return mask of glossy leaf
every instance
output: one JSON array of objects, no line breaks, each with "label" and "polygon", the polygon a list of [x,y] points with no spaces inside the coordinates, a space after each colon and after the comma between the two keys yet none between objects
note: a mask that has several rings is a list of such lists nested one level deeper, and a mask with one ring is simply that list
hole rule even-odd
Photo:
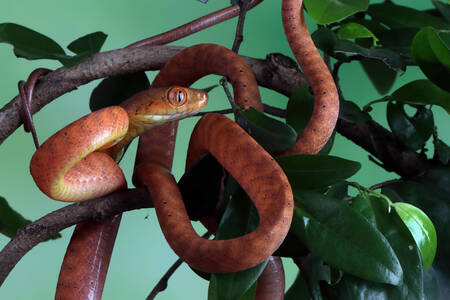
[{"label": "glossy leaf", "polygon": [[286,174],[293,189],[315,189],[331,185],[341,181],[355,174],[361,167],[360,163],[354,161],[348,160],[333,156],[321,155],[297,154],[299,155],[288,155],[277,157],[276,159],[278,163],[283,169]]},{"label": "glossy leaf", "polygon": [[108,106],[118,105],[135,94],[150,87],[149,81],[144,71],[135,73],[120,75],[109,77],[101,81],[94,89],[91,94],[89,105],[92,112]]},{"label": "glossy leaf", "polygon": [[329,190],[326,193],[327,196],[330,197],[343,201],[347,199],[345,199],[348,195],[348,185],[346,181],[341,181],[331,186]]},{"label": "glossy leaf", "polygon": [[248,110],[238,113],[237,117],[237,121],[243,128],[247,130],[252,137],[269,152],[281,152],[288,149],[296,142],[297,134],[293,128],[287,124],[286,124],[268,116],[252,108],[248,109]]},{"label": "glossy leaf", "polygon": [[410,149],[414,151],[423,147],[425,143],[430,137],[434,129],[434,118],[431,109],[427,109],[423,107],[418,108],[417,112],[413,117],[409,117],[404,110],[403,104],[399,103],[389,102],[387,106],[387,118],[389,125],[392,130],[392,133]]},{"label": "glossy leaf", "polygon": [[450,114],[450,93],[447,92],[434,85],[431,81],[424,79],[420,80],[416,80],[408,83],[404,85],[392,93],[392,97],[397,101],[410,104],[427,104],[438,105],[445,109]]},{"label": "glossy leaf", "polygon": [[302,276],[300,271],[299,271],[294,282],[291,286],[286,293],[284,297],[284,300],[309,300],[311,299],[306,282]]},{"label": "glossy leaf", "polygon": [[334,51],[338,53],[342,53],[352,55],[359,55],[364,57],[381,61],[385,64],[391,69],[397,72],[401,72],[405,71],[405,66],[402,59],[399,54],[389,49],[385,48],[376,48],[370,49],[359,45],[355,43],[348,40],[338,40],[335,46]]},{"label": "glossy leaf", "polygon": [[353,209],[367,219],[371,224],[375,225],[375,216],[374,214],[371,206],[369,197],[366,196],[361,194],[359,194],[352,200],[351,207]]},{"label": "glossy leaf", "polygon": [[309,93],[309,84],[305,84],[292,93],[292,94],[287,105],[286,112],[286,123],[290,125],[299,135],[306,126],[312,115],[314,106],[314,96]]},{"label": "glossy leaf", "polygon": [[394,4],[390,2],[385,2],[380,4],[372,4],[367,11],[374,19],[382,22],[392,28],[407,27],[421,28],[427,26],[432,26],[437,29],[450,29],[450,25],[440,18],[431,15],[425,12],[409,7]]},{"label": "glossy leaf", "polygon": [[370,115],[366,112],[362,111],[354,102],[345,100],[340,100],[340,104],[339,119],[358,124],[364,123],[371,120],[371,119]]},{"label": "glossy leaf", "polygon": [[345,204],[338,200],[312,191],[306,191],[294,190],[295,204],[293,226],[295,232],[311,250],[314,254],[332,266],[345,272],[369,280],[397,285],[401,284],[403,276],[402,268],[395,254],[387,241],[379,231],[363,217]]},{"label": "glossy leaf", "polygon": [[67,46],[68,49],[77,54],[82,54],[87,52],[92,54],[100,51],[107,37],[105,33],[99,31],[84,36],[79,38],[72,42]]},{"label": "glossy leaf", "polygon": [[[441,37],[436,30],[431,27],[425,27],[417,33],[413,40],[411,52],[413,57],[425,75],[435,84],[450,93],[450,87],[448,83],[448,79],[450,76],[450,44],[448,44]],[[442,33],[442,35],[447,34],[448,36],[448,33]]]},{"label": "glossy leaf", "polygon": [[367,38],[372,38],[374,47],[378,40],[378,39],[373,32],[372,32],[366,27],[365,26],[358,23],[351,22],[345,24],[340,27],[337,33],[338,37],[341,39],[346,39]]},{"label": "glossy leaf", "polygon": [[402,202],[396,202],[394,208],[411,233],[416,243],[420,250],[422,256],[422,260],[426,270],[430,267],[434,259],[436,253],[437,241],[436,232],[432,222],[425,213],[416,207],[410,204]]},{"label": "glossy leaf", "polygon": [[[216,235],[216,239],[227,239],[241,236],[254,230],[259,223],[259,217],[255,207],[243,190],[239,188],[230,198],[224,213],[219,224],[219,227]],[[224,274],[211,274],[210,284],[213,284],[216,291],[217,299],[238,299],[244,295],[252,286],[263,271],[267,263],[267,259],[262,263],[249,269],[237,272]],[[234,190],[234,183],[228,183],[226,188]]]},{"label": "glossy leaf", "polygon": [[360,11],[364,11],[368,8],[369,0],[323,0],[319,1],[309,0],[305,0],[304,3],[309,13],[315,22],[319,24],[327,24],[341,20],[348,16],[352,15]]},{"label": "glossy leaf", "polygon": [[360,61],[362,68],[368,76],[370,80],[375,87],[379,94],[383,95],[387,93],[392,87],[397,77],[397,72],[391,69],[385,64],[381,61],[369,59],[364,59]]},{"label": "glossy leaf", "polygon": [[208,154],[203,156],[193,164],[181,178],[178,183],[183,200],[190,219],[196,221],[205,216],[211,216],[215,215],[217,203],[219,202],[222,179],[224,172],[222,167],[212,155]]},{"label": "glossy leaf", "polygon": [[345,54],[339,53],[334,52],[334,49],[337,42],[337,38],[335,33],[330,29],[325,27],[321,27],[314,31],[311,36],[313,40],[316,47],[323,51],[327,54],[339,60],[347,61],[348,60]]},{"label": "glossy leaf", "polygon": [[17,24],[11,23],[2,23],[0,26],[0,42],[11,44],[14,48],[14,52],[17,56],[32,60],[37,59],[56,59],[60,55],[65,55],[64,50],[52,39],[33,30]]},{"label": "glossy leaf", "polygon": [[383,28],[385,29],[375,32],[380,41],[379,43],[384,47],[392,50],[398,53],[402,54],[403,57],[410,55],[412,41],[418,30],[417,28],[412,28],[402,27],[400,28],[389,29]]}]

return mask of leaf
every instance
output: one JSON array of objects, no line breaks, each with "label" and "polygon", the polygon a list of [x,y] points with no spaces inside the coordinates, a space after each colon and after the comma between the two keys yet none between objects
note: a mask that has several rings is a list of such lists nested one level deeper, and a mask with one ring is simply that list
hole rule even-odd
[{"label": "leaf", "polygon": [[181,178],[178,183],[183,200],[190,219],[196,221],[205,216],[211,216],[215,215],[217,203],[219,202],[222,179],[224,172],[222,167],[212,155],[208,154],[203,156],[193,164]]},{"label": "leaf", "polygon": [[150,87],[150,84],[145,72],[136,72],[138,73],[133,73],[109,77],[101,81],[94,89],[91,94],[89,105],[92,112],[108,106],[118,105],[135,94]]},{"label": "leaf", "polygon": [[361,167],[360,163],[354,161],[348,160],[333,156],[321,155],[297,154],[299,155],[286,155],[275,158],[286,174],[293,189],[315,189],[331,185],[341,181],[355,174]]},{"label": "leaf", "polygon": [[17,56],[32,60],[39,59],[56,59],[60,55],[65,55],[64,50],[53,40],[35,31],[20,25],[12,23],[2,23],[0,26],[0,42],[11,44],[14,48],[14,52]]},{"label": "leaf", "polygon": [[323,0],[319,1],[309,0],[305,0],[304,3],[310,15],[316,23],[321,24],[327,24],[341,20],[360,11],[364,11],[368,8],[369,0]]},{"label": "leaf", "polygon": [[325,27],[319,27],[316,31],[312,33],[311,37],[313,40],[316,47],[320,49],[329,55],[339,60],[348,61],[348,59],[345,54],[339,53],[335,53],[334,50],[337,40],[336,34],[330,29]]},{"label": "leaf", "polygon": [[403,27],[399,28],[389,29],[384,29],[375,33],[379,39],[379,43],[384,47],[392,50],[405,56],[409,56],[411,49],[412,41],[418,30],[417,28],[412,28]]},{"label": "leaf", "polygon": [[304,242],[313,253],[335,268],[340,269],[347,273],[369,280],[397,285],[401,284],[403,276],[403,271],[395,254],[387,241],[379,231],[363,217],[339,200],[331,198],[312,191],[306,191],[294,190],[295,206],[294,210],[293,227],[295,232]]},{"label": "leaf", "polygon": [[341,181],[331,186],[329,190],[326,192],[326,196],[334,198],[340,200],[345,200],[345,199],[348,195],[348,183],[345,181]]},{"label": "leaf", "polygon": [[345,24],[340,27],[337,33],[337,36],[341,39],[346,39],[367,38],[372,38],[373,42],[373,46],[375,46],[378,40],[374,33],[370,31],[367,27],[358,23],[351,22]]},{"label": "leaf", "polygon": [[343,100],[340,100],[340,104],[339,119],[358,124],[361,124],[371,120],[372,119],[368,113],[364,111],[361,111],[361,110],[354,102],[345,100],[341,99]]},{"label": "leaf", "polygon": [[[21,215],[10,207],[6,200],[6,199],[0,196],[0,233],[10,238],[15,237],[18,230],[33,222],[29,221],[31,220],[26,219]],[[59,233],[48,239],[51,240],[56,239],[62,237]]]},{"label": "leaf", "polygon": [[412,117],[410,117],[404,112],[403,104],[399,103],[389,102],[387,106],[387,119],[393,134],[404,144],[410,149],[414,151],[421,149],[432,134],[434,127],[434,118],[431,109],[427,109],[423,107],[419,107],[416,114]]},{"label": "leaf", "polygon": [[419,10],[408,7],[397,5],[389,2],[385,2],[380,4],[372,4],[367,11],[375,20],[378,20],[392,28],[405,27],[421,28],[427,26],[432,26],[437,29],[450,29],[450,25],[440,18],[431,15]]},{"label": "leaf", "polygon": [[293,128],[289,125],[267,116],[253,108],[237,113],[236,119],[237,123],[242,127],[263,147],[269,152],[281,152],[290,148],[296,142],[297,134]]},{"label": "leaf", "polygon": [[[240,187],[233,195],[229,201],[224,213],[221,219],[218,230],[216,235],[216,239],[228,239],[243,235],[252,231],[256,228],[259,223],[259,217],[255,207],[241,187]],[[249,269],[237,272],[224,274],[211,274],[210,285],[213,284],[216,290],[217,299],[238,299],[243,296],[250,287],[255,283],[267,264],[267,259],[262,263]],[[234,178],[226,185],[229,193],[235,184]]]},{"label": "leaf", "polygon": [[449,44],[445,43],[444,35],[450,35],[442,32],[440,36],[437,31],[431,27],[425,27],[416,34],[413,40],[411,51],[413,57],[416,61],[423,73],[435,84],[450,93],[450,88],[448,83],[448,79],[450,76],[450,51]]},{"label": "leaf", "polygon": [[443,3],[437,0],[431,0],[432,3],[446,20],[448,22],[450,22],[450,5],[448,4]]},{"label": "leaf", "polygon": [[96,53],[100,51],[107,37],[105,33],[99,31],[84,36],[77,39],[69,44],[67,48],[76,54],[90,53],[91,54]]},{"label": "leaf", "polygon": [[314,104],[314,96],[309,93],[309,84],[304,84],[299,88],[291,94],[286,110],[286,123],[290,125],[299,135],[306,126],[312,116]]},{"label": "leaf", "polygon": [[300,271],[299,271],[296,278],[294,282],[288,290],[285,295],[284,300],[309,300],[311,299],[306,282],[302,276]]},{"label": "leaf", "polygon": [[362,68],[368,76],[370,80],[375,87],[379,94],[383,95],[387,93],[392,87],[397,77],[397,73],[382,62],[377,60],[368,59],[364,59],[360,61]]},{"label": "leaf", "polygon": [[420,80],[416,80],[408,83],[404,85],[392,93],[392,97],[397,101],[410,104],[427,104],[438,105],[445,109],[450,114],[450,93],[447,92],[434,85],[431,81],[424,79]]},{"label": "leaf", "polygon": [[335,52],[353,55],[359,55],[366,58],[373,59],[381,61],[385,64],[391,69],[397,72],[404,72],[406,68],[399,54],[389,49],[383,48],[374,48],[372,49],[366,48],[348,40],[337,40],[334,50]]},{"label": "leaf", "polygon": [[375,216],[372,209],[369,198],[361,194],[358,194],[352,201],[351,208],[357,212],[365,218],[372,224],[375,225]]},{"label": "leaf", "polygon": [[333,147],[335,139],[336,134],[336,130],[334,130],[332,134],[326,143],[318,153],[318,154],[323,155],[328,155],[331,151]]},{"label": "leaf", "polygon": [[420,250],[422,256],[422,260],[426,270],[428,270],[432,263],[436,254],[437,242],[436,232],[432,222],[425,213],[416,207],[410,204],[402,202],[397,202],[394,206],[396,211],[411,233],[416,243]]},{"label": "leaf", "polygon": [[439,139],[435,139],[434,142],[435,151],[435,155],[438,159],[443,165],[447,165],[449,163],[450,159],[450,147],[441,140]]}]

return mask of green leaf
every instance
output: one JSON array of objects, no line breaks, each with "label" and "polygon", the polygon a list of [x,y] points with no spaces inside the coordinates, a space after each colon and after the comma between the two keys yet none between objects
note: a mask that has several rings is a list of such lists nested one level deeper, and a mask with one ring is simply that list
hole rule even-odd
[{"label": "green leaf", "polygon": [[374,48],[372,49],[366,48],[348,40],[337,40],[334,50],[335,52],[353,55],[359,55],[366,58],[382,61],[385,64],[391,69],[397,72],[404,72],[406,68],[399,54],[389,49],[383,48]]},{"label": "green leaf", "polygon": [[0,42],[11,44],[14,48],[14,52],[17,56],[32,60],[39,59],[56,59],[60,55],[65,55],[64,50],[53,40],[35,31],[20,25],[12,23],[2,23],[0,26]]},{"label": "green leaf", "polygon": [[360,62],[365,72],[368,76],[370,80],[375,87],[379,94],[383,95],[387,93],[392,87],[397,77],[397,73],[382,62],[377,60],[368,59],[364,59],[360,61]]},{"label": "green leaf", "polygon": [[360,11],[364,11],[368,8],[369,0],[323,0],[319,1],[309,0],[305,0],[304,3],[309,13],[315,22],[319,24],[327,24],[331,23],[336,22],[356,13]]},{"label": "green leaf", "polygon": [[443,165],[447,165],[449,163],[450,159],[450,147],[440,139],[435,139],[434,142],[435,151],[435,155],[438,159]]},{"label": "green leaf", "polygon": [[397,202],[394,206],[396,211],[411,233],[416,243],[420,250],[422,256],[422,260],[426,270],[431,266],[436,253],[437,241],[436,232],[432,222],[425,213],[416,207],[410,204],[402,202]]},{"label": "green leaf", "polygon": [[348,59],[345,54],[339,53],[335,53],[334,50],[337,40],[336,34],[330,29],[325,27],[321,27],[314,31],[311,36],[313,40],[316,47],[323,51],[327,54],[339,60],[347,61]]},{"label": "green leaf", "polygon": [[330,265],[347,273],[369,280],[397,285],[401,284],[403,276],[402,268],[395,254],[387,241],[379,231],[363,217],[345,204],[338,200],[312,191],[306,191],[294,190],[295,203],[293,225],[294,231],[305,243],[312,252]]},{"label": "green leaf", "polygon": [[348,183],[345,181],[341,181],[331,186],[329,190],[326,193],[327,196],[330,197],[340,200],[347,200],[345,199],[348,195]]},{"label": "green leaf", "polygon": [[107,37],[105,33],[99,31],[84,36],[77,39],[69,44],[67,48],[76,54],[80,54],[88,52],[92,54],[100,51]]},{"label": "green leaf", "polygon": [[410,104],[427,104],[438,105],[445,109],[450,114],[450,93],[447,92],[434,85],[431,81],[424,79],[421,80],[416,80],[408,83],[404,85],[392,93],[392,97],[397,101],[398,101]]},{"label": "green leaf", "polygon": [[443,3],[437,0],[431,0],[432,3],[446,20],[448,22],[450,22],[450,5],[445,3]]},{"label": "green leaf", "polygon": [[352,201],[351,208],[360,214],[368,220],[371,224],[375,225],[375,216],[372,209],[370,202],[370,199],[364,195],[360,194],[358,194]]},{"label": "green leaf", "polygon": [[336,134],[336,130],[335,129],[325,145],[322,148],[318,153],[318,154],[323,155],[328,155],[331,151],[333,147],[335,139]]},{"label": "green leaf", "polygon": [[439,33],[431,27],[425,27],[417,33],[413,40],[411,51],[413,57],[425,75],[435,84],[450,93],[450,88],[448,83],[448,79],[450,76],[450,48],[446,41],[450,35],[446,33],[437,34]]},{"label": "green leaf", "polygon": [[236,120],[239,125],[248,131],[251,136],[263,147],[269,152],[281,152],[290,148],[296,142],[297,134],[293,128],[289,125],[272,118],[252,108],[237,114]]},{"label": "green leaf", "polygon": [[299,271],[294,282],[288,290],[285,295],[284,300],[309,300],[311,299],[306,282],[302,276],[300,271]]},{"label": "green leaf", "polygon": [[[224,213],[219,224],[216,236],[218,240],[234,238],[243,235],[252,231],[256,228],[259,223],[259,217],[255,207],[246,194],[240,187],[236,192],[234,192],[232,197],[223,196],[226,199],[230,198]],[[256,281],[264,269],[267,263],[267,259],[262,263],[249,269],[237,272],[224,274],[211,274],[210,285],[212,284],[216,290],[217,299],[238,299],[243,296]],[[227,185],[227,190],[226,194],[234,190],[235,182],[233,178]]]},{"label": "green leaf", "polygon": [[371,120],[371,119],[370,115],[366,112],[361,110],[354,102],[345,100],[341,99],[343,100],[340,100],[340,104],[339,119],[358,124],[364,123]]},{"label": "green leaf", "polygon": [[278,163],[282,168],[286,174],[293,189],[315,189],[325,187],[339,182],[355,174],[361,167],[360,163],[354,161],[348,160],[333,156],[319,155],[300,154],[296,155],[288,155],[277,157],[276,159]]},{"label": "green leaf", "polygon": [[372,4],[367,11],[375,20],[378,20],[392,28],[407,27],[421,28],[427,26],[432,26],[438,29],[450,29],[450,25],[440,18],[430,15],[425,12],[408,7],[397,5],[389,2],[385,2],[380,4]]},{"label": "green leaf", "polygon": [[423,107],[419,107],[416,114],[412,117],[409,117],[404,110],[403,104],[399,103],[389,102],[387,106],[387,119],[393,134],[404,144],[410,149],[414,151],[422,148],[431,135],[434,129],[434,118],[431,109],[427,109]]},{"label": "green leaf", "polygon": [[375,46],[378,40],[374,33],[370,31],[367,27],[358,23],[351,22],[345,24],[340,27],[337,34],[340,39],[346,39],[367,38],[372,38],[373,42],[373,46]]},{"label": "green leaf", "polygon": [[409,56],[411,49],[412,40],[418,31],[418,29],[414,28],[408,28],[403,27],[399,28],[389,29],[385,29],[375,32],[380,41],[379,43],[385,48],[387,48],[399,53],[403,56]]},{"label": "green leaf", "polygon": [[217,203],[219,202],[221,185],[224,174],[223,168],[211,154],[206,154],[194,163],[181,178],[178,183],[181,195],[188,213],[190,220],[197,221],[202,217],[215,215]]},{"label": "green leaf", "polygon": [[292,94],[287,105],[286,112],[286,123],[290,125],[299,134],[303,131],[310,119],[312,115],[314,106],[314,96],[309,93],[309,84],[304,84],[299,88],[295,91]]},{"label": "green leaf", "polygon": [[[6,200],[6,199],[0,196],[0,233],[10,238],[14,238],[18,230],[22,228],[31,223],[31,221],[25,218],[13,209],[9,205]],[[56,239],[62,237],[59,233],[48,239],[51,240]]]},{"label": "green leaf", "polygon": [[89,104],[91,111],[95,111],[108,106],[118,105],[135,94],[150,87],[150,83],[144,71],[135,73],[120,75],[109,77],[101,81],[96,88],[92,91]]}]

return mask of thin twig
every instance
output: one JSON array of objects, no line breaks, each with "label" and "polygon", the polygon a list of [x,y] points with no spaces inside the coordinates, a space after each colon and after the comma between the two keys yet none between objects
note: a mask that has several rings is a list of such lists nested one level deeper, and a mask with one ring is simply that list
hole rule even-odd
[{"label": "thin twig", "polygon": [[[157,295],[159,293],[163,291],[167,288],[168,284],[168,281],[170,278],[183,262],[184,261],[180,258],[179,257],[167,271],[157,284],[152,290],[151,292],[146,299],[146,300],[150,300],[154,299]],[[202,235],[202,238],[208,239],[212,234],[208,231],[206,233]]]},{"label": "thin twig", "polygon": [[385,181],[374,185],[369,188],[369,190],[374,190],[383,188],[391,184],[396,183],[398,183],[405,182],[401,179],[394,179],[386,181]]}]

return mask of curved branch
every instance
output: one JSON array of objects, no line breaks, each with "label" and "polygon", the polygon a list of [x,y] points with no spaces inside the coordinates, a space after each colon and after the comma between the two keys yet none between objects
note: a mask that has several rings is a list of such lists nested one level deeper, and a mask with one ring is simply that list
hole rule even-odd
[{"label": "curved branch", "polygon": [[[141,46],[143,47],[121,49],[95,54],[73,68],[60,68],[42,77],[35,89],[33,102],[30,109],[33,114],[58,97],[96,79],[116,75],[151,70],[158,70],[172,57],[185,48],[184,47],[166,46]],[[288,63],[284,60],[280,59],[281,55],[270,56],[265,60],[243,57],[244,61],[252,70],[261,86],[270,88],[278,92],[288,95],[300,85],[306,83],[306,79],[296,66]],[[21,105],[20,100],[18,95],[0,110],[0,144],[22,124],[20,115]]]},{"label": "curved branch", "polygon": [[32,223],[19,230],[16,235],[0,252],[0,286],[14,267],[24,255],[39,243],[48,239],[64,229],[78,223],[89,220],[102,220],[106,218],[122,212],[136,209],[153,207],[153,203],[145,188],[138,188],[114,193],[107,196],[66,206],[48,214]]}]

